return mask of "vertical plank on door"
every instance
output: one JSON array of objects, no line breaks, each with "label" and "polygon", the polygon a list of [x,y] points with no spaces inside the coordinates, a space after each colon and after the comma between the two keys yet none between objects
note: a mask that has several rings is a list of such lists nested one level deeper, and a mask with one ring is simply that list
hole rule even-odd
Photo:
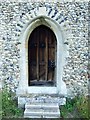
[{"label": "vertical plank on door", "polygon": [[[50,46],[52,42],[52,36],[50,32],[49,33],[49,53],[48,51],[49,57],[49,63],[52,59],[51,54],[52,50],[51,46]],[[48,79],[51,80],[52,80],[52,73],[50,68],[49,69],[48,74],[49,72]],[[49,68],[50,66],[49,64]]]},{"label": "vertical plank on door", "polygon": [[46,55],[45,59],[46,65],[46,82],[48,79],[48,40],[47,36],[48,38],[47,32],[46,30],[46,35],[45,39],[46,45]]},{"label": "vertical plank on door", "polygon": [[36,35],[37,47],[37,53],[36,57],[37,61],[37,81],[39,81],[39,31],[37,30],[36,34],[35,37]]}]

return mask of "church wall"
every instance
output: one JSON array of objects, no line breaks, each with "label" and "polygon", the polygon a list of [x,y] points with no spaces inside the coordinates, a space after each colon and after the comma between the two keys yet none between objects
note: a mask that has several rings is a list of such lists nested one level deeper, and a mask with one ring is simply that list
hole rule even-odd
[{"label": "church wall", "polygon": [[88,18],[88,2],[57,2],[56,4],[56,1],[52,2],[51,3],[47,1],[46,3],[42,1],[38,2],[32,2],[25,0],[24,1],[24,2],[19,1],[21,2],[13,1],[15,2],[10,1],[4,2],[3,0],[0,4],[0,52],[1,57],[0,62],[1,67],[0,68],[0,78],[1,80],[0,85],[2,82],[2,86],[7,85],[12,91],[16,91],[18,84],[20,80],[20,58],[21,58],[20,54],[21,46],[21,42],[19,38],[21,34],[24,34],[19,30],[20,34],[17,34],[18,28],[17,30],[17,25],[22,19],[22,18],[25,14],[30,12],[36,6],[40,7],[45,5],[50,6],[54,9],[56,8],[61,15],[63,21],[60,23],[61,31],[63,35],[64,40],[68,43],[68,48],[69,56],[67,56],[66,60],[66,64],[64,67],[63,77],[63,81],[65,81],[67,88],[68,92],[68,96],[72,96],[78,94],[88,94],[88,73],[87,75],[88,67]]}]

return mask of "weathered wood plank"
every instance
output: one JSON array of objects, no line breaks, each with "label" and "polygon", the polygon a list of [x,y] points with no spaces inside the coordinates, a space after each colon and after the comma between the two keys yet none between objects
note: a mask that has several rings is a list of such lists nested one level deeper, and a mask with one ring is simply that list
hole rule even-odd
[{"label": "weathered wood plank", "polygon": [[36,55],[37,63],[37,79],[39,82],[39,32],[38,30],[36,35],[37,43],[37,57]]},{"label": "weathered wood plank", "polygon": [[46,63],[46,76],[45,77],[47,82],[48,78],[48,39],[47,32],[46,30],[46,35],[45,39],[46,45],[46,55],[45,59]]}]

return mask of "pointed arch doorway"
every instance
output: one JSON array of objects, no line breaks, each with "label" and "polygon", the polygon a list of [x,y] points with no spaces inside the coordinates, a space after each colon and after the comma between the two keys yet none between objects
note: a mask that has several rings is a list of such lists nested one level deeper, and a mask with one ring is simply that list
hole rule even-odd
[{"label": "pointed arch doorway", "polygon": [[34,29],[30,35],[28,42],[28,85],[31,86],[56,86],[55,76],[56,72],[56,54],[57,48],[56,37],[53,31],[48,27],[44,25],[41,25],[39,26]]},{"label": "pointed arch doorway", "polygon": [[[61,29],[60,28],[59,24],[55,21],[46,16],[40,16],[35,18],[25,25],[25,27],[23,30],[23,32],[20,37],[21,44],[20,47],[20,56],[21,54],[20,63],[20,79],[17,91],[17,94],[19,97],[24,95],[31,94],[31,95],[38,94],[45,94],[52,95],[50,94],[62,95],[66,95],[67,91],[66,90],[66,85],[62,79],[63,73],[63,67],[65,63],[66,50],[66,46],[64,43],[64,41]],[[52,42],[51,42],[49,38],[53,38]],[[39,44],[43,42],[46,44]],[[41,75],[41,72],[43,72],[43,75]],[[47,65],[46,62],[46,57],[47,59]],[[53,43],[54,44],[50,44],[50,42]],[[53,62],[50,62],[53,61],[54,64],[51,64]],[[51,57],[51,61],[49,60]],[[20,102],[21,103],[22,103],[21,99]],[[38,43],[38,48],[37,46]],[[45,51],[47,50],[48,52]],[[47,53],[48,55],[45,54]],[[38,54],[38,58],[37,56]],[[46,36],[48,37],[45,37]],[[52,69],[51,67],[52,66]]]}]

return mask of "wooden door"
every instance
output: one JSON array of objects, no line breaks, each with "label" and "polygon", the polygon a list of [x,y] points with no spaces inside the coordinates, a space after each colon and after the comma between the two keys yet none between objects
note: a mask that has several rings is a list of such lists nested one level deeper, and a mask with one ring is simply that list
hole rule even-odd
[{"label": "wooden door", "polygon": [[40,26],[34,29],[29,38],[28,45],[28,76],[29,74],[28,79],[29,86],[50,86],[55,85],[55,76],[56,60],[55,54],[56,48],[56,38],[52,30],[47,27],[43,25]]}]

